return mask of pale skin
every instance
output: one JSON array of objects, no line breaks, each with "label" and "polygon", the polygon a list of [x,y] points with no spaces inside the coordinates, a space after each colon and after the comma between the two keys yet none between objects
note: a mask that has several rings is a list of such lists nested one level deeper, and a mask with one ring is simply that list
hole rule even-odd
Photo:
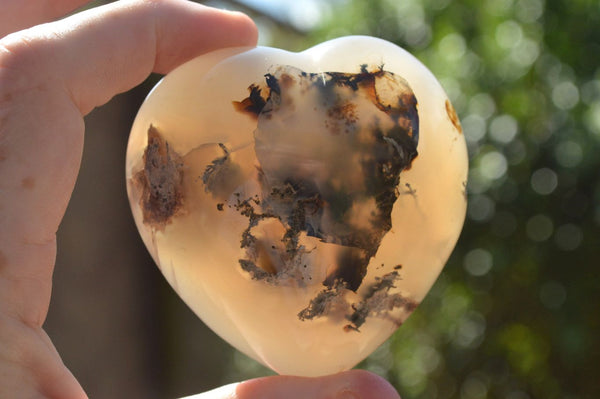
[{"label": "pale skin", "polygon": [[[81,160],[84,132],[83,116],[121,92],[127,91],[143,81],[151,72],[166,73],[189,59],[215,49],[232,46],[255,46],[258,30],[246,15],[219,11],[182,0],[125,0],[77,14],[62,20],[57,19],[85,4],[83,0],[0,0],[0,156],[0,398],[46,398],[79,399],[87,398],[86,393],[63,362],[43,328],[49,305],[56,249],[56,233],[74,186]],[[281,376],[262,378],[231,385],[193,397],[198,399],[345,398],[399,399],[397,392],[382,378],[364,371],[351,371],[321,378],[305,378]]]}]

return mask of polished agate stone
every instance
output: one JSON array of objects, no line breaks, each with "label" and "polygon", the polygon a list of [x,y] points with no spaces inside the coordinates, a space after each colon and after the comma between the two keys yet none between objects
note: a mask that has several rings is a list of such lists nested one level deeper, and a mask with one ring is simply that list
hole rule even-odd
[{"label": "polished agate stone", "polygon": [[196,58],[167,75],[153,90],[141,108],[131,133],[127,156],[127,186],[133,214],[143,240],[169,283],[203,321],[236,348],[281,374],[312,376],[328,374],[352,368],[393,333],[419,304],[439,274],[458,238],[464,220],[467,155],[462,131],[452,105],[433,75],[411,55],[389,42],[369,37],[347,37],[329,41],[300,53],[262,47],[225,49]]}]

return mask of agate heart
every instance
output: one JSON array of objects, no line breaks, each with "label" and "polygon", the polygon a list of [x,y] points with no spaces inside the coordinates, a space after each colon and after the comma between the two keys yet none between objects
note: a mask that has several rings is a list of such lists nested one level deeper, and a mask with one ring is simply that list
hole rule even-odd
[{"label": "agate heart", "polygon": [[418,305],[440,272],[458,238],[465,216],[466,148],[458,119],[439,83],[423,65],[405,51],[389,42],[369,37],[343,37],[296,54],[272,48],[240,48],[220,50],[192,60],[166,76],[149,95],[134,123],[127,153],[127,186],[134,217],[144,242],[169,283],[204,322],[233,346],[279,373],[309,376],[328,374],[352,368],[392,334]]}]

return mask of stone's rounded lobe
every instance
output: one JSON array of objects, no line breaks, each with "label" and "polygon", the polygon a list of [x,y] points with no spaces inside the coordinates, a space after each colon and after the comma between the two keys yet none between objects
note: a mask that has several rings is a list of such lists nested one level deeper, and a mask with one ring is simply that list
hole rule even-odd
[{"label": "stone's rounded lobe", "polygon": [[440,86],[428,70],[413,57],[391,43],[368,37],[349,37],[332,40],[297,54],[269,48],[223,50],[194,59],[166,76],[150,94],[134,122],[127,155],[128,191],[134,217],[144,241],[168,281],[204,322],[238,349],[282,374],[314,376],[333,373],[350,368],[372,352],[409,316],[430,288],[454,246],[463,223],[466,206],[464,192],[467,170],[466,148],[454,110]]}]

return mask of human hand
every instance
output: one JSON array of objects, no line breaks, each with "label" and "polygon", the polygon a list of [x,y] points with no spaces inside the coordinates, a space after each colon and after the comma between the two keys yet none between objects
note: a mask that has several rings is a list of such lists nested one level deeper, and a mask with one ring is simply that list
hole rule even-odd
[{"label": "human hand", "polygon": [[[84,0],[42,0],[38,1],[2,0],[0,19],[0,98],[0,398],[47,398],[78,399],[87,397],[84,390],[62,362],[51,341],[42,328],[48,310],[56,249],[56,233],[74,186],[82,154],[84,127],[83,116],[118,93],[128,90],[143,81],[150,72],[166,73],[193,57],[218,48],[256,44],[256,26],[243,14],[223,12],[181,0],[121,1],[80,13],[63,20],[16,31],[57,18],[83,4]],[[352,371],[322,378],[268,377],[227,386],[193,397],[199,399],[304,398],[399,398],[394,389],[381,378],[363,371]]]}]

